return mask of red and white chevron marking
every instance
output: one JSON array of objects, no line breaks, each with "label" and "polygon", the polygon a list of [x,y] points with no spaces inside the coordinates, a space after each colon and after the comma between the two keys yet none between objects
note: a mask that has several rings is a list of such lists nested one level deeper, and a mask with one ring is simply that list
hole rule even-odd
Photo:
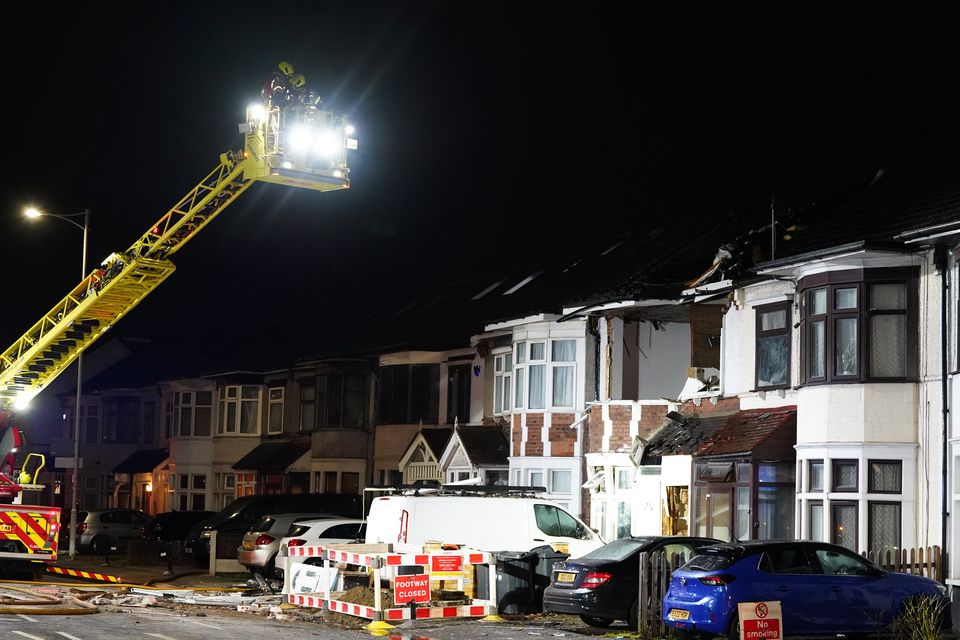
[{"label": "red and white chevron marking", "polygon": [[328,601],[329,609],[334,612],[343,613],[372,620],[374,619],[376,610],[374,608],[356,604],[331,599]]},{"label": "red and white chevron marking", "polygon": [[443,556],[451,556],[460,555],[466,564],[489,564],[491,560],[491,554],[484,552],[467,552],[460,554],[445,553],[441,554],[362,554],[332,549],[326,550],[321,546],[288,547],[288,557],[325,557],[333,561],[370,567],[375,567],[377,558],[383,558],[385,566],[414,565],[426,566],[430,565],[432,555]]},{"label": "red and white chevron marking", "polygon": [[309,595],[292,594],[288,594],[288,604],[314,608],[322,608],[325,599]]},{"label": "red and white chevron marking", "polygon": [[[425,607],[415,609],[417,619],[466,617],[481,617],[497,613],[493,605],[463,605],[465,606],[441,607]],[[384,610],[384,621],[410,620],[410,608],[394,608]]]}]

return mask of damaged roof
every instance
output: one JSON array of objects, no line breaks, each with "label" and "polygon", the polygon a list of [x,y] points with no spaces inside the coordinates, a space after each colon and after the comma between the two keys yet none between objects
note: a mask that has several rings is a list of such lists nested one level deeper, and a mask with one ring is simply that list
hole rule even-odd
[{"label": "damaged roof", "polygon": [[758,453],[768,443],[773,444],[774,436],[779,435],[795,444],[796,422],[796,406],[743,410],[725,417],[719,429],[694,452],[695,457]]},{"label": "damaged roof", "polygon": [[643,453],[642,464],[658,464],[661,457],[672,455],[693,455],[704,443],[708,442],[713,435],[722,425],[726,419],[727,415],[711,415],[703,417],[697,414],[689,414],[685,415],[675,412],[670,412],[663,423],[646,445]]}]

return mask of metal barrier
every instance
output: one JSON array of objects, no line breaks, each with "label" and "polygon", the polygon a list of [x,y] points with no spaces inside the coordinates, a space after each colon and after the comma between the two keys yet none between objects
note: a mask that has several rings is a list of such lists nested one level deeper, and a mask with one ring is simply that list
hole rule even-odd
[{"label": "metal barrier", "polygon": [[[397,553],[393,552],[361,553],[344,550],[342,544],[338,549],[313,546],[287,548],[288,557],[309,560],[325,560],[331,564],[342,563],[365,567],[371,572],[374,586],[374,605],[370,606],[338,600],[331,597],[331,581],[327,572],[316,584],[323,589],[310,593],[290,593],[295,570],[316,570],[319,577],[319,567],[302,564],[290,564],[284,576],[284,590],[288,603],[299,606],[321,608],[325,610],[364,618],[376,622],[385,622],[432,618],[481,617],[496,614],[496,567],[490,553],[471,550],[445,551],[434,553]],[[471,604],[451,606],[417,606],[412,600],[402,606],[384,607],[380,586],[382,575],[394,573],[397,566],[424,566],[429,584],[440,581],[456,581],[462,590],[464,580],[463,565],[486,566],[489,573],[489,593],[487,599],[471,598]]]}]

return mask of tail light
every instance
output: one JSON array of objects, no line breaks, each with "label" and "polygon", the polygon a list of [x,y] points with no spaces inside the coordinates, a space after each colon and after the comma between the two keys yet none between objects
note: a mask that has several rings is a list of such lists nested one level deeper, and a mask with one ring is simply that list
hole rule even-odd
[{"label": "tail light", "polygon": [[87,523],[80,523],[77,527],[77,534],[81,534],[85,532],[87,528]]},{"label": "tail light", "polygon": [[288,541],[288,548],[291,547],[296,547],[303,546],[306,542],[305,540],[301,539],[292,539]]},{"label": "tail light", "polygon": [[264,534],[262,534],[256,538],[255,543],[258,546],[267,545],[276,540],[271,536]]},{"label": "tail light", "polygon": [[612,575],[611,573],[603,572],[590,571],[585,576],[580,586],[583,588],[592,589],[597,587],[605,583],[611,579]]},{"label": "tail light", "polygon": [[736,576],[723,574],[725,575],[720,575],[706,576],[699,578],[700,582],[709,586],[723,586],[733,582]]}]

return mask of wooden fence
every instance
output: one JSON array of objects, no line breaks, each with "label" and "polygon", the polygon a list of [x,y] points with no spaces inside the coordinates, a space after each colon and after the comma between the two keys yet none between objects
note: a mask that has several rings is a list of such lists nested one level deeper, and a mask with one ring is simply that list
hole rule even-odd
[{"label": "wooden fence", "polygon": [[943,556],[941,547],[936,545],[931,547],[907,549],[890,549],[882,551],[876,551],[862,552],[861,555],[886,570],[924,576],[943,583]]},{"label": "wooden fence", "polygon": [[662,621],[661,610],[663,597],[668,589],[673,572],[683,564],[682,556],[674,553],[671,559],[667,559],[664,551],[652,553],[643,551],[640,555],[640,580],[638,606],[638,631],[641,637],[653,636],[666,637],[668,630]]}]

